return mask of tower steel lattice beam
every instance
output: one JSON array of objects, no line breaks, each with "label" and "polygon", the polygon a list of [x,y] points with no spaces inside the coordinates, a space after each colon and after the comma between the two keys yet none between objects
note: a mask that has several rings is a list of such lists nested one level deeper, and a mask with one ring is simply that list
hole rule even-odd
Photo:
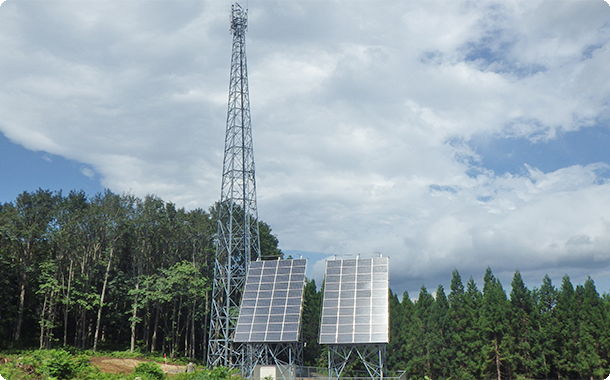
[{"label": "tower steel lattice beam", "polygon": [[247,27],[247,10],[236,3],[232,5],[230,29],[233,37],[228,107],[220,204],[218,204],[218,217],[210,325],[207,358],[208,367],[222,366],[233,368],[242,366],[244,358],[240,345],[234,342],[233,338],[238,317],[240,303],[249,263],[260,256],[260,248],[254,162],[247,71],[245,35]]}]

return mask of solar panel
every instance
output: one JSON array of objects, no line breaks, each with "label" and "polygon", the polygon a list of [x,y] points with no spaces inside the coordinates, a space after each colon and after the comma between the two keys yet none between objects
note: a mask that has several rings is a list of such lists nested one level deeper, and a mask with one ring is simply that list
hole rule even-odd
[{"label": "solar panel", "polygon": [[319,340],[320,344],[348,344],[389,343],[389,290],[388,273],[389,261],[387,257],[377,258],[363,258],[336,260],[330,260],[326,262],[326,274],[325,278],[321,324]]},{"label": "solar panel", "polygon": [[251,262],[248,271],[238,320],[234,337],[234,341],[243,343],[254,342],[297,342],[299,337],[301,315],[307,259],[295,259],[293,260],[276,260]]}]

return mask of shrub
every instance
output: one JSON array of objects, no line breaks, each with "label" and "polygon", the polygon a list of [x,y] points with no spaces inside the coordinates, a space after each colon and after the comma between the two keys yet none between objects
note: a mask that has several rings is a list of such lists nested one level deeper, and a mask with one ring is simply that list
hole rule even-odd
[{"label": "shrub", "polygon": [[224,367],[218,367],[211,369],[207,369],[197,370],[192,373],[185,373],[177,374],[173,379],[180,380],[245,380],[240,376],[236,376],[237,370],[230,370]]},{"label": "shrub", "polygon": [[146,362],[140,364],[134,368],[133,373],[135,376],[139,376],[145,379],[162,380],[166,377],[164,373],[160,366],[153,362]]},{"label": "shrub", "polygon": [[42,362],[42,371],[49,376],[59,379],[68,379],[73,378],[76,371],[75,365],[74,365],[71,354],[65,351],[61,350],[54,350],[50,352],[49,358]]},{"label": "shrub", "polygon": [[80,355],[74,356],[69,352],[62,349],[56,350],[37,350],[32,352],[31,355],[25,355],[17,360],[23,368],[33,368],[38,374],[42,374],[48,377],[61,380],[72,379],[83,373],[87,372],[91,370],[89,359],[86,355]]}]

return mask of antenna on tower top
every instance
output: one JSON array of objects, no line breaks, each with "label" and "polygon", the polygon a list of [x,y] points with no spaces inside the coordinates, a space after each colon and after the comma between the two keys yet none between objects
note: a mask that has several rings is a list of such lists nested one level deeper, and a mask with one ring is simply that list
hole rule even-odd
[{"label": "antenna on tower top", "polygon": [[231,20],[231,28],[230,28],[233,33],[244,33],[247,29],[247,9],[243,9],[243,7],[239,3],[235,3],[232,5]]}]

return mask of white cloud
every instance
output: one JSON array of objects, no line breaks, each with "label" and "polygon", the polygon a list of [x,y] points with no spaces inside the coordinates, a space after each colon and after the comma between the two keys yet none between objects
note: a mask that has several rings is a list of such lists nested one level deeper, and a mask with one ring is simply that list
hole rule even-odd
[{"label": "white cloud", "polygon": [[95,173],[94,172],[91,168],[85,167],[84,167],[80,170],[82,174],[89,178],[93,178],[95,177]]},{"label": "white cloud", "polygon": [[[481,158],[465,144],[473,135],[526,137],[534,141],[553,139],[557,133],[607,123],[610,97],[609,71],[610,10],[599,1],[423,2],[386,1],[320,2],[250,2],[248,57],[260,216],[272,226],[284,250],[319,252],[325,255],[378,251],[391,257],[393,285],[400,291],[417,289],[423,281],[430,287],[448,279],[453,267],[476,275],[488,265],[500,272],[518,269],[534,278],[546,269],[554,273],[594,273],[608,258],[606,164],[574,165],[550,172],[525,166],[522,175],[499,175],[480,166]],[[15,143],[82,162],[85,176],[99,175],[104,186],[116,191],[131,191],[140,196],[151,192],[185,207],[208,207],[219,197],[231,40],[228,30],[229,2],[67,2],[35,3],[9,1],[0,8],[0,81],[0,130]],[[319,272],[321,264],[310,262]]]}]

